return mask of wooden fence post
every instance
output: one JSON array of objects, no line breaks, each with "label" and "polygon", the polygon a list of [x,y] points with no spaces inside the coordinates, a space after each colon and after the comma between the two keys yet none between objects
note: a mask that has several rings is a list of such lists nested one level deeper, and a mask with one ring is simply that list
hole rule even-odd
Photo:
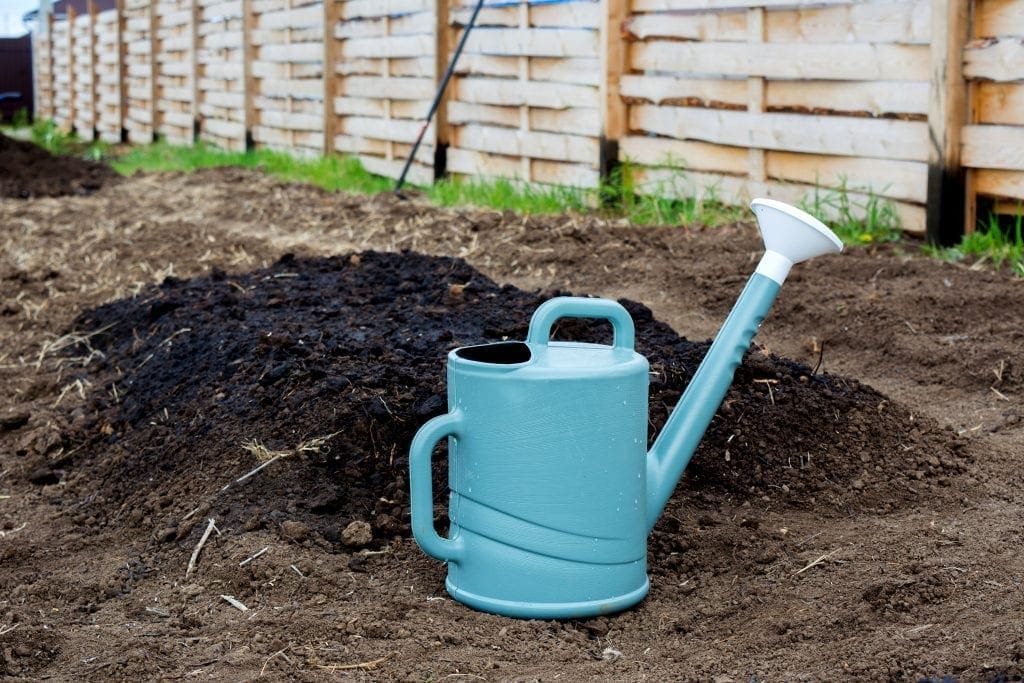
[{"label": "wooden fence post", "polygon": [[967,39],[969,20],[968,0],[932,0],[931,78],[928,120],[929,130],[929,142],[926,235],[928,241],[934,245],[948,246],[958,243],[963,232],[965,211],[965,173],[960,163],[961,130],[965,122],[966,110],[966,88],[963,73],[963,50]]},{"label": "wooden fence post", "polygon": [[190,50],[191,72],[191,97],[192,127],[192,145],[198,141],[201,128],[199,106],[199,64],[198,59],[199,39],[200,11],[198,0],[191,0],[190,7],[190,17],[191,39]]},{"label": "wooden fence post", "polygon": [[75,97],[75,86],[76,82],[75,75],[74,34],[74,26],[77,13],[73,5],[69,3],[66,10],[66,16],[65,20],[67,33],[67,57],[68,83],[67,81],[68,114],[65,132],[71,132],[74,128],[74,123],[76,118]]},{"label": "wooden fence post", "polygon": [[247,151],[254,148],[253,132],[254,122],[254,89],[255,85],[252,70],[252,65],[254,54],[252,34],[255,18],[252,5],[252,0],[242,0],[242,42],[243,78],[244,128],[244,146]]},{"label": "wooden fence post", "polygon": [[[449,20],[450,0],[435,0],[435,45],[434,86],[439,87],[446,71],[452,47],[452,25]],[[449,93],[453,90],[450,83],[443,94],[435,115],[434,177],[435,181],[445,176],[447,172],[447,149],[451,134],[448,122],[448,109]]]},{"label": "wooden fence post", "polygon": [[151,133],[152,142],[157,142],[159,136],[158,131],[160,126],[159,109],[157,102],[159,91],[157,83],[158,71],[157,53],[159,46],[157,35],[158,25],[157,0],[149,0],[148,6],[149,18],[149,39],[150,43],[149,52],[150,107]]},{"label": "wooden fence post", "polygon": [[51,120],[55,117],[56,76],[54,70],[55,61],[54,56],[54,13],[51,5],[46,15],[47,25],[47,53],[49,84],[48,83],[49,98],[46,119]]},{"label": "wooden fence post", "polygon": [[337,52],[337,41],[334,36],[334,31],[339,15],[338,0],[323,0],[324,14],[324,45],[322,74],[324,86],[323,91],[323,147],[322,154],[326,157],[334,153],[334,142],[337,118],[335,113],[334,102],[337,89],[337,75],[336,70]]},{"label": "wooden fence post", "polygon": [[116,24],[117,30],[117,62],[118,82],[120,142],[124,143],[128,141],[128,131],[125,123],[127,116],[127,107],[128,101],[126,81],[127,70],[125,30],[126,26],[125,7],[125,0],[116,0],[115,5],[117,16]]},{"label": "wooden fence post", "polygon": [[600,135],[598,169],[602,180],[608,180],[618,163],[618,148],[620,139],[625,135],[626,127],[627,108],[620,94],[620,78],[625,69],[626,53],[623,29],[623,23],[626,17],[626,0],[601,0],[601,20],[599,32],[600,74],[599,94],[600,118]]},{"label": "wooden fence post", "polygon": [[88,42],[89,78],[89,85],[88,102],[91,112],[90,120],[92,124],[91,139],[98,140],[98,127],[99,115],[97,75],[96,32],[97,10],[94,0],[88,0],[87,9],[89,16],[89,25],[87,37]]}]

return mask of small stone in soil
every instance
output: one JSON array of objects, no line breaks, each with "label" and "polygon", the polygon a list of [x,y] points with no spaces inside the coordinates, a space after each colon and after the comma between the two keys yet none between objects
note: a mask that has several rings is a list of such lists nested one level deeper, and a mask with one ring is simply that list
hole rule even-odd
[{"label": "small stone in soil", "polygon": [[342,539],[345,544],[354,547],[366,547],[372,540],[372,528],[369,523],[361,520],[356,520],[349,524],[342,532]]},{"label": "small stone in soil", "polygon": [[281,523],[281,528],[283,532],[289,539],[297,541],[305,540],[310,535],[310,528],[305,524],[292,520],[286,520]]}]

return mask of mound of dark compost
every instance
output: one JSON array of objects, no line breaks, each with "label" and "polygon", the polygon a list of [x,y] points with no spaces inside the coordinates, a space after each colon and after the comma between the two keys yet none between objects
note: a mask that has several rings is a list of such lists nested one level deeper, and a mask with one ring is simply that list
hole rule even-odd
[{"label": "mound of dark compost", "polygon": [[[560,292],[530,292],[496,284],[460,259],[405,253],[364,253],[332,258],[297,259],[287,256],[269,268],[237,276],[219,272],[187,281],[170,279],[134,298],[114,302],[80,316],[74,329],[94,333],[68,355],[92,358],[77,376],[69,370],[64,381],[87,380],[91,392],[64,434],[66,455],[35,472],[41,484],[63,479],[83,521],[149,526],[161,539],[182,538],[209,512],[222,525],[255,529],[287,518],[293,532],[339,544],[344,526],[357,519],[371,522],[377,539],[408,534],[407,448],[419,425],[446,410],[444,365],[447,351],[458,346],[525,337],[531,313],[543,301]],[[968,465],[958,439],[855,380],[811,371],[806,365],[754,351],[749,353],[689,468],[675,505],[724,497],[762,502],[767,497],[792,506],[891,507],[942,482]],[[709,346],[684,339],[639,303],[622,300],[636,322],[638,348],[651,362],[651,435],[658,432]],[[604,322],[562,322],[556,332],[562,338],[611,340]],[[436,487],[443,493],[447,476],[443,457],[436,469]],[[277,460],[241,483],[237,478],[276,455]]]},{"label": "mound of dark compost", "polygon": [[104,184],[117,178],[117,174],[105,164],[89,161],[71,156],[55,156],[33,143],[12,139],[0,133],[0,197],[15,198],[53,197],[71,195],[87,195],[101,188]]}]

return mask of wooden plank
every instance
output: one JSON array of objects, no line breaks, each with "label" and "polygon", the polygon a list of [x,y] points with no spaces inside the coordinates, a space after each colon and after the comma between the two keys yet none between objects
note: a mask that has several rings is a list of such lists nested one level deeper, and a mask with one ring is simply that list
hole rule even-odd
[{"label": "wooden plank", "polygon": [[930,87],[929,82],[865,81],[768,81],[765,85],[765,99],[767,109],[788,109],[812,111],[862,112],[877,116],[887,114],[901,114],[924,115],[928,114]]},{"label": "wooden plank", "polygon": [[635,165],[671,167],[681,169],[727,173],[741,175],[747,173],[748,149],[743,147],[717,145],[709,143],[638,136],[628,136],[620,140],[619,151],[620,160]]},{"label": "wooden plank", "polygon": [[202,130],[219,137],[228,138],[244,138],[245,132],[245,123],[220,119],[207,119],[202,122]]},{"label": "wooden plank", "polygon": [[627,106],[621,95],[620,86],[621,76],[627,71],[625,46],[622,37],[622,26],[626,16],[625,2],[605,2],[600,5],[604,10],[600,17],[599,46],[600,77],[599,90],[599,153],[598,166],[600,174],[606,177],[610,176],[614,166],[618,160],[618,141],[627,134]]},{"label": "wooden plank", "polygon": [[1011,171],[983,169],[972,172],[975,176],[975,188],[978,193],[983,195],[1024,200],[1024,173]]},{"label": "wooden plank", "polygon": [[[832,43],[849,42],[927,44],[931,33],[929,0],[893,1],[851,3],[832,7],[772,11],[766,15],[765,40],[774,43]],[[633,36],[639,39],[664,37],[704,41],[745,41],[747,33],[745,11],[719,11],[714,13],[692,14],[636,14],[627,22],[626,29]]]},{"label": "wooden plank", "polygon": [[633,37],[642,40],[650,38],[671,38],[702,41],[745,41],[747,34],[746,13],[742,11],[708,14],[634,14],[623,25],[624,30]]},{"label": "wooden plank", "polygon": [[963,128],[962,141],[961,162],[965,167],[1024,171],[1024,127],[1000,125],[968,125]]},{"label": "wooden plank", "polygon": [[[489,154],[451,147],[448,151],[447,165],[449,172],[477,177],[502,178],[515,181],[522,179],[522,166],[519,158]],[[596,169],[578,164],[570,164],[533,159],[530,163],[530,174],[537,182],[567,186],[590,188],[598,187],[599,175]]]},{"label": "wooden plank", "polygon": [[[579,107],[575,108],[558,110],[531,108],[528,113],[529,130],[566,133],[596,137],[600,136],[600,127],[599,112],[595,109]],[[447,113],[449,122],[453,124],[482,123],[514,128],[520,125],[520,112],[517,108],[452,101],[448,103]]]},{"label": "wooden plank", "polygon": [[260,79],[258,86],[259,95],[279,97],[323,97],[323,82],[313,79]]},{"label": "wooden plank", "polygon": [[966,94],[963,71],[963,47],[968,35],[968,7],[960,0],[931,0],[934,21],[931,51],[932,66],[931,70],[927,157],[929,169],[927,197],[927,237],[930,242],[948,247],[958,242],[964,229],[964,206],[965,178],[961,163],[961,131],[965,122]]},{"label": "wooden plank", "polygon": [[342,116],[367,116],[383,118],[386,113],[387,105],[390,104],[390,113],[392,118],[399,119],[424,119],[430,103],[420,100],[414,100],[404,101],[357,97],[335,97],[333,101],[335,114]]},{"label": "wooden plank", "polygon": [[752,76],[779,79],[876,80],[919,81],[929,79],[929,47],[913,45],[878,45],[866,43],[806,44],[746,44],[715,42],[679,42],[657,40],[633,44],[630,49],[629,66],[634,69],[667,72],[695,73],[745,77]]},{"label": "wooden plank", "polygon": [[683,107],[661,107],[650,105],[636,105],[630,110],[630,128],[680,139],[690,139],[729,145],[812,153],[923,161],[927,156],[927,126],[924,122],[834,116],[830,117],[775,113],[756,113]]},{"label": "wooden plank", "polygon": [[793,9],[837,5],[847,5],[860,0],[632,0],[631,5],[634,12],[678,11],[725,10],[745,10],[756,7]]},{"label": "wooden plank", "polygon": [[200,16],[204,22],[213,22],[228,17],[241,17],[243,13],[243,4],[242,0],[215,0],[211,2],[208,0],[198,0],[197,4],[201,7]]},{"label": "wooden plank", "polygon": [[405,36],[390,36],[382,38],[350,39],[342,42],[339,52],[340,57],[344,59],[357,58],[409,58],[432,54],[434,39],[430,34],[419,34]]},{"label": "wooden plank", "polygon": [[312,131],[297,131],[292,129],[271,127],[263,125],[255,125],[252,129],[253,139],[263,146],[281,150],[301,156],[318,156],[322,148],[322,132]]},{"label": "wooden plank", "polygon": [[[600,86],[601,81],[601,72],[600,60],[596,58],[530,58],[528,62],[528,76],[529,80],[559,82],[584,85]],[[520,57],[496,56],[472,54],[463,54],[456,66],[456,73],[515,78],[519,75]]]},{"label": "wooden plank", "polygon": [[257,94],[254,98],[254,106],[260,111],[269,111],[281,113],[289,113],[298,115],[317,116],[322,116],[323,110],[323,103],[319,98],[311,99],[286,98],[268,97]]},{"label": "wooden plank", "polygon": [[599,159],[599,144],[597,139],[588,137],[551,133],[507,129],[476,124],[457,126],[452,132],[451,143],[455,147],[504,155],[547,159],[561,161],[584,162],[596,167]]},{"label": "wooden plank", "polygon": [[[434,78],[434,63],[435,59],[433,55],[410,58],[393,58],[387,60],[391,76],[406,76]],[[343,75],[380,75],[384,67],[384,59],[377,59],[361,58],[357,59],[347,59],[336,62],[335,69],[336,73]]]},{"label": "wooden plank", "polygon": [[265,45],[257,48],[256,53],[258,60],[271,63],[317,63],[323,60],[323,45],[316,43],[299,43],[297,44],[273,45]]},{"label": "wooden plank", "polygon": [[348,0],[341,3],[340,12],[340,18],[344,20],[380,17],[431,11],[433,7],[433,0]]},{"label": "wooden plank", "polygon": [[287,9],[261,14],[257,17],[255,27],[261,29],[302,28],[321,25],[324,19],[322,6],[317,5],[296,9]]},{"label": "wooden plank", "polygon": [[518,159],[510,157],[498,157],[493,155],[451,147],[447,151],[447,170],[452,173],[484,177],[496,177],[512,179],[520,177],[520,164]]},{"label": "wooden plank", "polygon": [[296,131],[308,131],[313,132],[322,130],[322,117],[316,114],[305,114],[292,111],[281,111],[262,109],[258,111],[258,119],[261,126]]},{"label": "wooden plank", "polygon": [[542,28],[484,28],[471,32],[465,46],[467,52],[491,55],[542,57],[597,57],[599,53],[597,32],[566,29]]},{"label": "wooden plank", "polygon": [[366,137],[356,137],[345,135],[337,135],[333,138],[334,142],[333,151],[349,154],[369,154],[379,156],[383,156],[387,153],[388,147],[388,143],[383,140],[364,138]]},{"label": "wooden plank", "polygon": [[223,62],[221,63],[212,63],[204,65],[203,71],[206,76],[212,78],[226,80],[231,80],[242,79],[245,71],[243,62]]},{"label": "wooden plank", "polygon": [[[250,75],[254,78],[311,78],[319,80],[322,76],[323,63],[318,59],[312,62],[271,62],[253,59],[246,62],[251,70]],[[256,47],[249,47],[255,51]]]},{"label": "wooden plank", "polygon": [[974,15],[973,19],[974,29],[974,38],[986,38],[1002,36],[1024,36],[1024,11],[1019,0],[985,0],[972,3]]},{"label": "wooden plank", "polygon": [[361,20],[352,20],[335,23],[333,31],[327,32],[336,38],[341,39],[382,37],[389,35],[418,34],[433,35],[434,22],[429,12],[419,14]]},{"label": "wooden plank", "polygon": [[[529,7],[528,21],[531,27],[575,28],[585,28],[598,29],[600,24],[601,8],[599,2],[569,2],[565,3],[533,5]],[[484,6],[477,20],[477,26],[483,27],[490,26],[515,27],[519,25],[518,6],[492,7]],[[451,22],[458,26],[466,26],[473,10],[472,6],[454,7],[449,14]]]},{"label": "wooden plank", "polygon": [[[422,121],[412,120],[387,119],[372,117],[346,116],[338,124],[339,133],[351,136],[410,143],[414,143],[422,125]],[[433,131],[428,129],[429,139],[433,138]]]},{"label": "wooden plank", "polygon": [[202,46],[207,50],[240,49],[242,46],[242,35],[241,31],[218,31],[203,37]]},{"label": "wooden plank", "polygon": [[158,59],[158,77],[165,76],[179,77],[186,80],[192,75],[192,64],[188,61],[174,61],[162,62]]},{"label": "wooden plank", "polygon": [[932,29],[930,0],[875,0],[830,7],[802,9],[795,11],[773,11],[766,15],[766,41],[774,43],[835,43],[848,42],[912,44],[929,45]]},{"label": "wooden plank", "polygon": [[1024,217],[1024,204],[1019,199],[1015,200],[1011,199],[1000,199],[992,203],[992,212],[998,214],[1006,214],[1016,216]]},{"label": "wooden plank", "polygon": [[626,74],[621,77],[620,88],[621,96],[637,100],[644,100],[657,104],[694,100],[707,104],[724,104],[742,108],[746,104],[747,87],[745,81],[679,77],[659,75],[646,75]]},{"label": "wooden plank", "polygon": [[989,40],[979,44],[968,45],[963,52],[964,61],[962,74],[969,79],[986,80],[1003,82],[1024,80],[1024,37],[1014,37]]},{"label": "wooden plank", "polygon": [[536,159],[531,162],[531,173],[533,180],[537,183],[589,189],[594,189],[598,187],[600,180],[600,175],[597,170],[581,164],[572,164],[540,159]]},{"label": "wooden plank", "polygon": [[[756,181],[741,177],[727,175],[665,169],[634,168],[632,173],[636,190],[641,194],[652,194],[665,197],[721,201],[732,204],[744,204],[756,197],[769,197],[799,206],[814,196],[816,188],[810,185],[777,182],[772,180]],[[913,203],[892,202],[892,206],[901,220],[903,229],[912,233],[924,232],[925,214],[923,207]],[[869,196],[849,191],[846,195],[854,214],[862,216],[870,200]],[[830,204],[823,203],[825,221],[837,217]]]},{"label": "wooden plank", "polygon": [[923,204],[927,198],[928,168],[927,163],[850,157],[835,157],[784,152],[769,152],[766,156],[766,169],[767,175],[778,180],[791,181],[836,188],[842,187],[863,193],[869,190],[880,196]]},{"label": "wooden plank", "polygon": [[434,82],[431,78],[391,78],[364,76],[350,76],[342,79],[338,87],[339,94],[357,97],[378,97],[405,100],[414,100],[431,99],[436,89]]},{"label": "wooden plank", "polygon": [[1024,126],[1024,83],[999,83],[986,82],[977,84],[976,95],[974,104],[977,108],[977,122],[987,124],[1002,124]]},{"label": "wooden plank", "polygon": [[467,102],[487,104],[542,107],[552,109],[566,109],[574,107],[598,108],[599,104],[599,96],[596,88],[566,84],[557,84],[544,82],[514,81],[474,77],[459,79],[451,84],[452,91],[451,98]]}]

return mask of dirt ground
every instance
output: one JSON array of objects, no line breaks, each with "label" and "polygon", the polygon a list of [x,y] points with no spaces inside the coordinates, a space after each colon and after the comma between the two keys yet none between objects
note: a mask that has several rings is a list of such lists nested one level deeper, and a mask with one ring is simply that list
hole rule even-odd
[{"label": "dirt ground", "polygon": [[[10,679],[579,680],[789,681],[793,680],[1012,681],[1024,674],[1024,513],[1020,461],[1024,454],[1024,282],[1009,276],[923,258],[913,246],[850,251],[796,267],[648,545],[652,593],[632,611],[588,621],[521,621],[478,613],[446,597],[443,565],[423,555],[409,536],[406,448],[418,425],[444,410],[444,353],[456,345],[523,336],[533,307],[556,291],[623,298],[637,320],[638,346],[652,360],[652,434],[661,424],[756,262],[761,247],[752,223],[717,229],[643,228],[577,216],[529,218],[494,211],[437,209],[418,198],[335,196],[239,170],[213,170],[190,175],[143,175],[79,196],[0,200],[0,673]],[[601,327],[573,326],[561,332],[572,337],[601,336]],[[190,558],[212,519],[216,523],[189,573]]]},{"label": "dirt ground", "polygon": [[8,137],[0,133],[0,189],[0,198],[27,198],[48,196],[81,195],[89,194],[105,184],[117,183],[117,174],[107,165],[68,156],[57,157],[46,153],[33,143]]}]

